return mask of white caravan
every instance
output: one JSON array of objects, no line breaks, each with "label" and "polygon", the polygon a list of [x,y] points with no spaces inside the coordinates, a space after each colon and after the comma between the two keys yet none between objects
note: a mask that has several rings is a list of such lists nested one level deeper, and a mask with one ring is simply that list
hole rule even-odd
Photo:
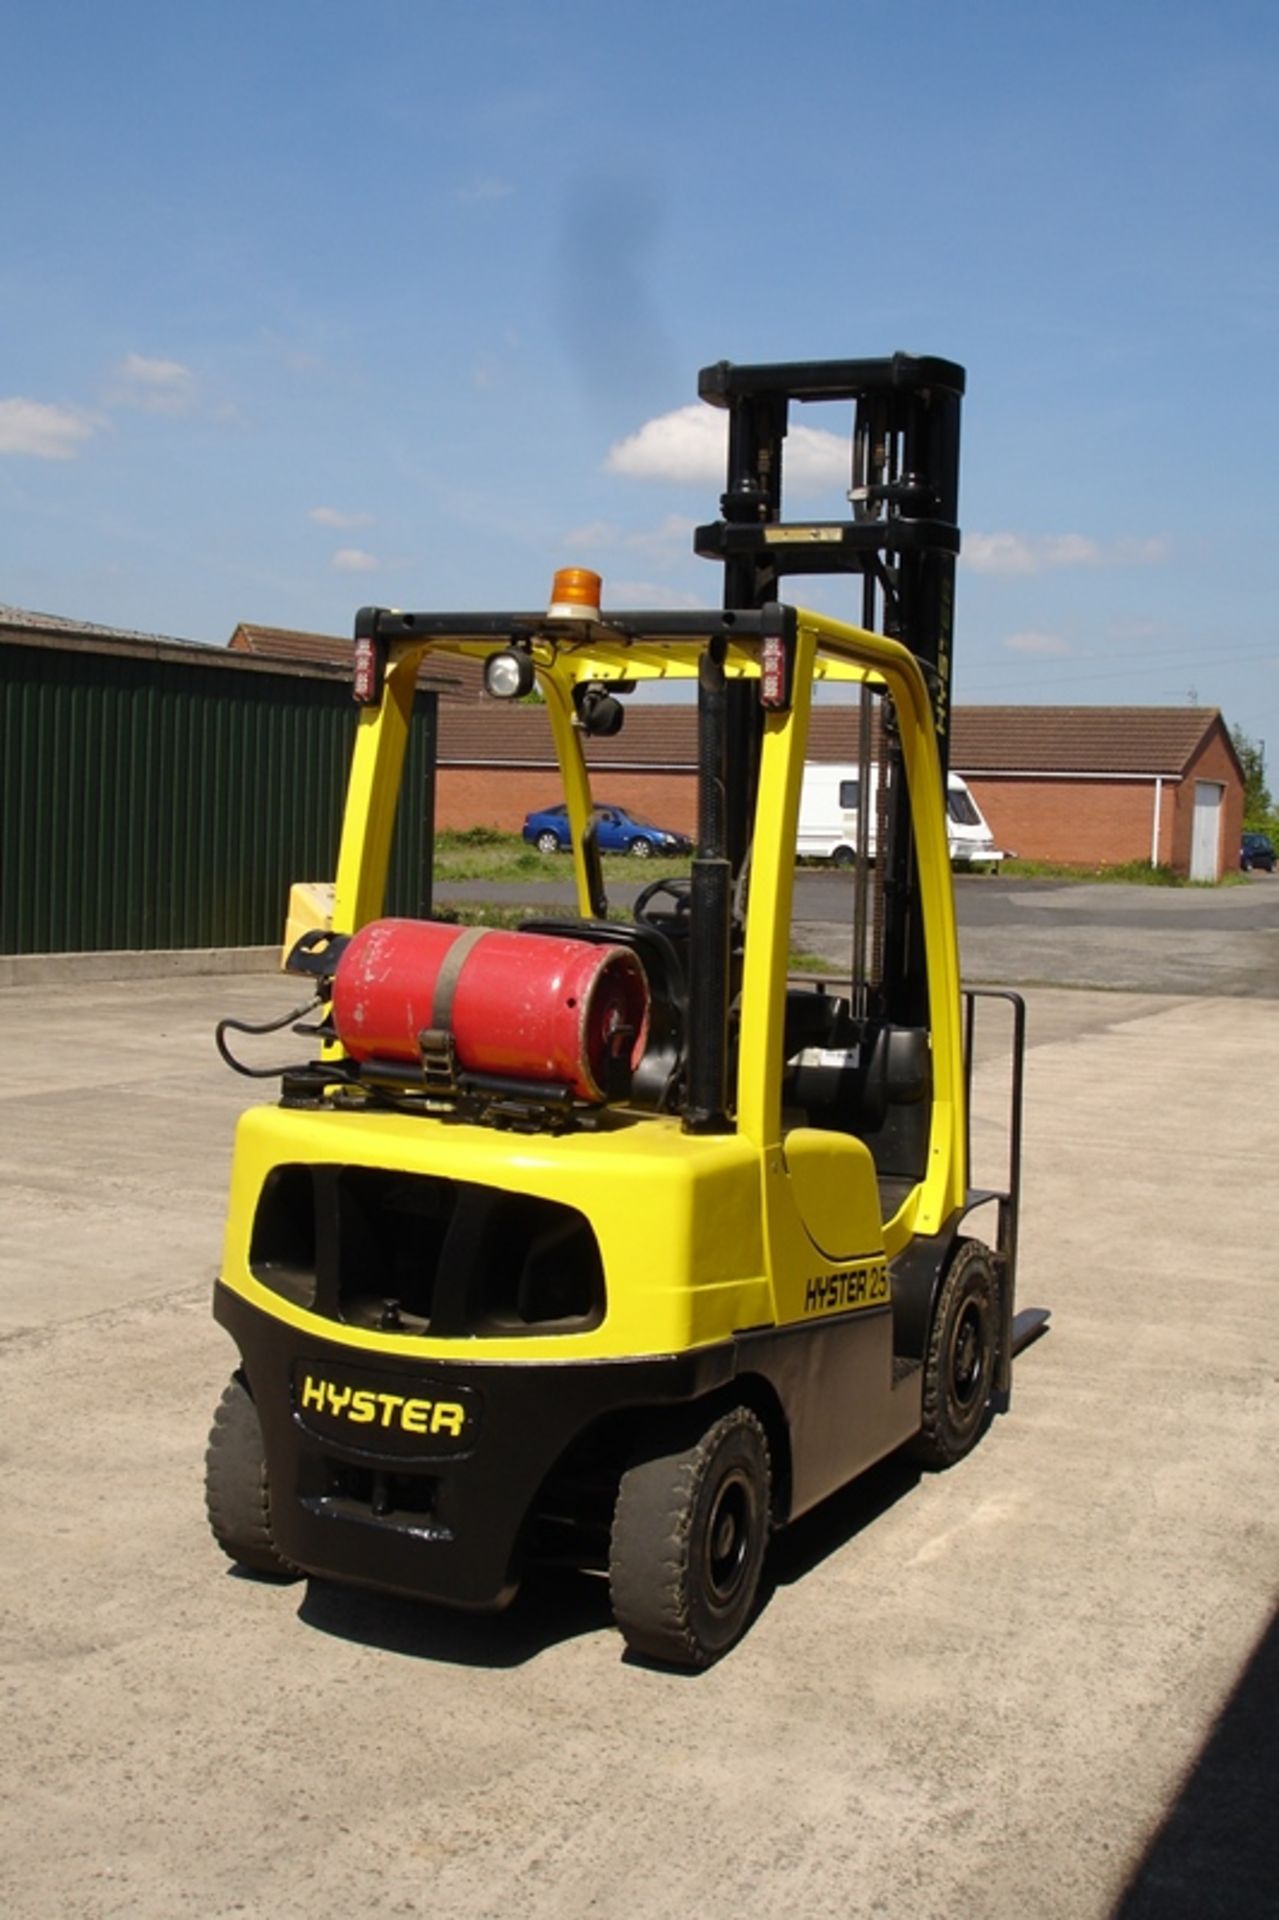
[{"label": "white caravan", "polygon": [[[798,856],[827,859],[838,865],[851,865],[857,849],[860,771],[857,763],[807,763],[804,767],[797,846]],[[1005,857],[1012,857],[996,847],[993,834],[962,777],[951,772],[948,777],[947,806],[949,845],[953,864],[993,868]],[[876,815],[878,767],[871,763],[867,801],[867,852],[873,859],[876,848]]]}]

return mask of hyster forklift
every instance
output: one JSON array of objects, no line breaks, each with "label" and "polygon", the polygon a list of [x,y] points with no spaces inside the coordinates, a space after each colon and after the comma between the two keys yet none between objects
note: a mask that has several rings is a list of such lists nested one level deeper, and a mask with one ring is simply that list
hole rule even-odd
[{"label": "hyster forklift", "polygon": [[[330,923],[303,934],[288,964],[313,982],[312,1059],[282,1070],[280,1099],[240,1119],[216,1315],[241,1354],[210,1435],[207,1498],[215,1539],[240,1566],[281,1578],[311,1574],[463,1607],[501,1607],[540,1559],[606,1572],[616,1621],[631,1650],[664,1663],[702,1668],[732,1647],[752,1618],[770,1535],[897,1448],[939,1468],[965,1456],[1010,1391],[1023,1019],[1008,1016],[1010,1122],[996,1186],[968,1184],[972,998],[961,995],[945,802],[962,368],[901,353],[881,360],[711,366],[700,375],[701,398],[728,413],[728,472],[720,519],[696,531],[695,551],[724,564],[722,612],[601,611],[598,575],[566,568],[545,613],[360,611],[353,648],[357,730]],[[389,852],[418,669],[455,657],[482,661],[490,695],[544,699],[571,828],[577,913],[501,930],[382,915]],[[689,871],[644,885],[629,918],[609,916],[583,743],[618,732],[635,688],[683,679],[697,688],[698,838]],[[790,966],[797,817],[816,689],[842,691],[843,757],[882,769],[858,843],[876,855],[824,880],[849,923],[846,972],[799,978]],[[851,402],[850,518],[803,524],[782,516],[783,453],[791,402]],[[860,575],[861,627],[781,602],[784,574]],[[970,1230],[977,1208],[995,1224],[986,1244]]]}]

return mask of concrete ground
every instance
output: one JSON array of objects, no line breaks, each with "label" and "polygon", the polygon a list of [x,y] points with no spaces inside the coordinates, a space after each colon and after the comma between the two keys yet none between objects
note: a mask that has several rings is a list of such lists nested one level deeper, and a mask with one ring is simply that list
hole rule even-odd
[{"label": "concrete ground", "polygon": [[[220,1066],[208,1037],[215,1014],[284,1007],[293,988],[268,977],[14,987],[2,993],[5,1231],[0,1247],[3,1677],[0,1905],[6,1914],[91,1920],[375,1915],[526,1916],[887,1916],[889,1920],[1091,1920],[1274,1914],[1279,1856],[1273,1798],[1279,1751],[1279,1518],[1279,1270],[1273,1227],[1279,1001],[1032,989],[1021,1303],[1052,1307],[1052,1330],[1018,1361],[1012,1407],[966,1462],[936,1477],[891,1462],[802,1522],[773,1551],[767,1603],[740,1648],[704,1677],[670,1675],[625,1660],[598,1584],[581,1575],[535,1581],[505,1617],[461,1618],[325,1585],[263,1586],[229,1571],[206,1534],[200,1498],[204,1435],[233,1354],[209,1315],[234,1114],[253,1090]],[[997,1049],[987,1040],[975,1082],[978,1153],[994,1154],[1003,1107]]]}]

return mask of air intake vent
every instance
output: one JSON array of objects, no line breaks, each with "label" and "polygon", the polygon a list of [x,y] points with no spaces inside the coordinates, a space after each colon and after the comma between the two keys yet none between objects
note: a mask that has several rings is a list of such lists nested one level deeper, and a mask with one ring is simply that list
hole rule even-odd
[{"label": "air intake vent", "polygon": [[463,1182],[356,1167],[288,1165],[273,1169],[261,1192],[251,1244],[250,1267],[260,1282],[295,1304],[362,1329],[452,1336],[503,1336],[579,1331],[598,1324],[604,1313],[604,1277],[597,1241],[584,1215],[562,1204]]}]

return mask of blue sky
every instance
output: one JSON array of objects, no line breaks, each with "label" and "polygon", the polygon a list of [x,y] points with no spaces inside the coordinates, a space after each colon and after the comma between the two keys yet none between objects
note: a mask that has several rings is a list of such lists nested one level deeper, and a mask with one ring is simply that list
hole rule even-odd
[{"label": "blue sky", "polygon": [[[691,557],[690,526],[716,512],[719,454],[689,409],[706,362],[931,351],[967,366],[956,692],[959,700],[1219,705],[1279,762],[1279,627],[1276,616],[1279,13],[1249,1],[1026,5],[660,0],[632,9],[561,0],[334,4],[50,5],[8,17],[0,235],[0,603],[222,643],[238,620],[346,632],[361,602],[442,608],[537,605],[557,564],[595,564],[612,605],[719,603],[717,569]],[[841,484],[822,435],[847,423],[804,409],[814,435],[794,466],[805,515],[841,512]],[[855,592],[829,586],[793,595],[853,615]]]}]

